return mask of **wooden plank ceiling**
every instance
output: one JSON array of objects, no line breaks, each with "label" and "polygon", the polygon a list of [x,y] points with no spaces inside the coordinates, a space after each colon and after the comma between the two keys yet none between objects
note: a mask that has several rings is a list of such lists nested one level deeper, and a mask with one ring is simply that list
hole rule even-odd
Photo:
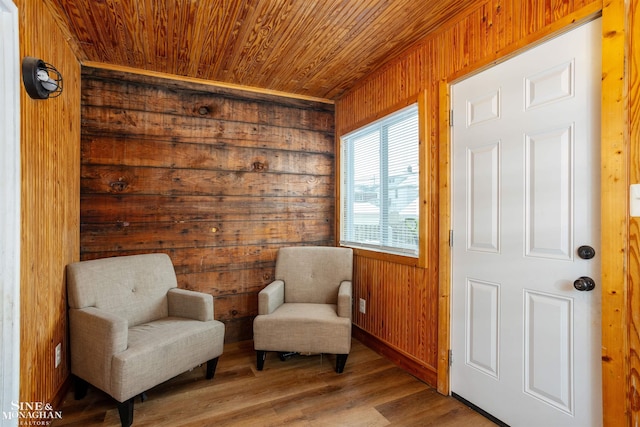
[{"label": "wooden plank ceiling", "polygon": [[284,92],[300,96],[336,100],[360,79],[436,28],[473,0],[173,0],[45,0],[68,38],[80,62],[132,68]]}]

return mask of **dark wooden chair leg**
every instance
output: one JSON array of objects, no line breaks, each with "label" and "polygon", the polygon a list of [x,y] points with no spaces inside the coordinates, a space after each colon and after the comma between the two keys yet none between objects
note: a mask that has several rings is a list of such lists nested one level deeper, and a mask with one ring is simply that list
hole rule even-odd
[{"label": "dark wooden chair leg", "polygon": [[218,361],[219,358],[215,358],[208,361],[207,360],[206,375],[206,379],[212,379],[214,376],[217,367]]},{"label": "dark wooden chair leg", "polygon": [[134,406],[134,402],[135,396],[123,402],[118,402],[117,405],[122,427],[129,427],[133,424]]},{"label": "dark wooden chair leg", "polygon": [[256,351],[257,361],[257,369],[258,371],[262,371],[264,366],[265,361],[267,352],[262,350],[258,350]]},{"label": "dark wooden chair leg", "polygon": [[336,357],[336,372],[338,373],[342,373],[346,364],[348,354],[337,354]]},{"label": "dark wooden chair leg", "polygon": [[145,402],[148,398],[148,396],[146,392],[144,392],[140,394],[140,399],[141,403]]},{"label": "dark wooden chair leg", "polygon": [[84,398],[87,394],[89,384],[84,380],[78,377],[74,377],[74,396],[75,400],[79,400]]}]

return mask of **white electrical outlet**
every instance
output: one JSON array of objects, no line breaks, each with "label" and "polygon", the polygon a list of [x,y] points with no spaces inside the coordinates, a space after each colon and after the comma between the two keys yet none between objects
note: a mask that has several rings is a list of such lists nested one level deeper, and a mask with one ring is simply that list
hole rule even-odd
[{"label": "white electrical outlet", "polygon": [[630,217],[640,217],[640,184],[631,184],[629,193],[630,197]]},{"label": "white electrical outlet", "polygon": [[56,368],[60,365],[62,356],[62,352],[61,343],[60,344],[59,342],[55,348],[55,368]]},{"label": "white electrical outlet", "polygon": [[359,312],[365,314],[366,312],[366,300],[362,298],[360,298],[359,301]]}]

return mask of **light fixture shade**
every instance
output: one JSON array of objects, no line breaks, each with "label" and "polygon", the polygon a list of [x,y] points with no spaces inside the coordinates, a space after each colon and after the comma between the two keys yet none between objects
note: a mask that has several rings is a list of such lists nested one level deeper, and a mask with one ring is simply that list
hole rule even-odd
[{"label": "light fixture shade", "polygon": [[40,59],[32,57],[25,57],[22,62],[22,70],[23,82],[26,90],[30,97],[34,99],[44,99],[58,97],[62,92],[62,77],[59,71],[50,64],[46,63]]}]

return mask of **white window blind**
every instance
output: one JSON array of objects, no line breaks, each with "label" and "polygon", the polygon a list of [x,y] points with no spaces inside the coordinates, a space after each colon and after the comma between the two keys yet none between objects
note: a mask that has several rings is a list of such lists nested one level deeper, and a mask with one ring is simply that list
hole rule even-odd
[{"label": "white window blind", "polygon": [[418,257],[419,197],[419,132],[418,105],[414,104],[353,132],[341,138],[341,245],[350,246]]}]

